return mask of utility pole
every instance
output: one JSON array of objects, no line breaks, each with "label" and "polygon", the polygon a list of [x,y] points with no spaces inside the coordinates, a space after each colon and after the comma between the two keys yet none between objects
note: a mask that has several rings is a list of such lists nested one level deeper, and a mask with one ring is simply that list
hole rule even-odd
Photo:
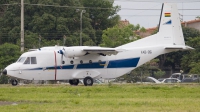
[{"label": "utility pole", "polygon": [[21,52],[24,52],[24,0],[21,0]]},{"label": "utility pole", "polygon": [[76,9],[77,12],[81,11],[80,12],[80,46],[82,46],[82,14],[86,12],[86,10],[84,10]]},{"label": "utility pole", "polygon": [[41,35],[39,35],[39,48],[41,47],[40,44],[41,46],[40,42],[41,44],[41,39],[42,39]]},{"label": "utility pole", "polygon": [[63,37],[63,46],[65,46],[66,38],[65,34]]}]

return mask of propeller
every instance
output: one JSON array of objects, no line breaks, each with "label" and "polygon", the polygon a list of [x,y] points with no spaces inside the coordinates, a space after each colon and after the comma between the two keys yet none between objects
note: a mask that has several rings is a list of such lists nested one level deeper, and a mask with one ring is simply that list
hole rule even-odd
[{"label": "propeller", "polygon": [[59,50],[58,53],[61,54],[61,64],[65,64],[65,61],[63,59],[63,54],[65,57],[65,52],[64,54],[65,50],[63,47],[63,50]]}]

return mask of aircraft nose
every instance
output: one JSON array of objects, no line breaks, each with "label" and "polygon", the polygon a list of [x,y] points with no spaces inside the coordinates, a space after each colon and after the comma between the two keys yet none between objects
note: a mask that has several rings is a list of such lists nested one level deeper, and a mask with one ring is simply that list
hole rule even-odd
[{"label": "aircraft nose", "polygon": [[7,75],[7,70],[5,68],[2,73],[4,74],[2,75]]}]

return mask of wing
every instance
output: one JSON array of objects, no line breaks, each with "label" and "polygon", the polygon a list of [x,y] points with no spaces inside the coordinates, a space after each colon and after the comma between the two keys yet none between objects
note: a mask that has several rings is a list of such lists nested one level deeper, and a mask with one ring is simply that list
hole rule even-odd
[{"label": "wing", "polygon": [[108,55],[115,55],[120,52],[125,51],[123,49],[109,48],[98,47],[98,48],[89,47],[87,48],[83,48],[83,52],[84,51],[90,54],[96,54],[105,55],[103,56]]}]

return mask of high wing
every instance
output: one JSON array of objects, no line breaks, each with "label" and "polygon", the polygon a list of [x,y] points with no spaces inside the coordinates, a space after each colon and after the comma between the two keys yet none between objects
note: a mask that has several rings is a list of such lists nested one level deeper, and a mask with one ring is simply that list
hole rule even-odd
[{"label": "high wing", "polygon": [[97,47],[86,47],[88,48],[83,48],[83,52],[84,51],[91,54],[95,54],[108,55],[115,55],[120,52],[125,51],[124,49],[109,48]]}]

